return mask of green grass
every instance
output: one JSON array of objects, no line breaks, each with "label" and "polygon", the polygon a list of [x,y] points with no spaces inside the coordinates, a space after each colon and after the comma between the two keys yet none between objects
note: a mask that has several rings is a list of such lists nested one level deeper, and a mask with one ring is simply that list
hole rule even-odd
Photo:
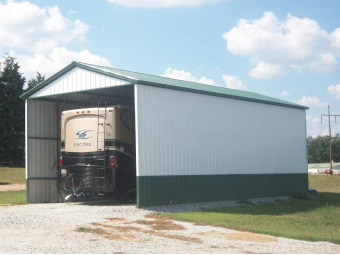
[{"label": "green grass", "polygon": [[[25,168],[16,168],[4,167],[0,167],[0,185],[21,184],[25,184]],[[0,204],[25,204],[26,202],[26,193],[25,189],[20,191],[12,191],[0,192]]]},{"label": "green grass", "polygon": [[0,185],[13,184],[24,184],[25,182],[25,168],[14,168],[4,167],[0,167]]},{"label": "green grass", "polygon": [[20,190],[22,191],[12,191],[0,192],[0,204],[25,204],[26,202],[26,191],[24,190]]},{"label": "green grass", "polygon": [[181,213],[173,214],[167,213],[162,215],[179,220],[188,221],[201,222],[213,225],[259,233],[296,239],[312,241],[327,241],[340,244],[340,176],[327,176],[309,175],[309,188],[318,190],[319,193],[317,197],[302,200],[294,199],[284,202],[279,202],[268,204],[252,206],[246,206],[222,208],[197,212]]}]

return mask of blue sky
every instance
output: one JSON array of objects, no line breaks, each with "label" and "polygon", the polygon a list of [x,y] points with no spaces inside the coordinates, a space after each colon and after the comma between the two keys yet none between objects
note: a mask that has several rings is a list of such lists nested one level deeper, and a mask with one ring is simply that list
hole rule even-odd
[{"label": "blue sky", "polygon": [[[320,114],[327,114],[327,104],[331,105],[331,114],[340,114],[340,1],[300,1],[190,0],[115,0],[79,1],[54,0],[32,1],[2,1],[0,5],[0,52],[2,56],[7,52],[16,57],[21,66],[21,70],[29,80],[38,71],[47,77],[61,69],[73,60],[92,63],[134,71],[205,83],[210,85],[250,91],[309,106],[307,113],[307,135],[327,134],[328,127],[326,123],[320,124]],[[332,133],[340,132],[340,125],[332,122]]]}]

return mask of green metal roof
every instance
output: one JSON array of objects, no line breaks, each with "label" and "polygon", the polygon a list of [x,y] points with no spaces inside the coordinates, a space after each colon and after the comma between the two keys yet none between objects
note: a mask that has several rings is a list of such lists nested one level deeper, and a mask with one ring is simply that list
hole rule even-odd
[{"label": "green metal roof", "polygon": [[130,82],[134,84],[139,84],[164,88],[178,90],[186,91],[210,95],[231,98],[243,100],[263,103],[301,109],[310,109],[307,107],[282,100],[270,97],[255,93],[226,88],[187,81],[152,75],[129,71],[113,68],[78,62],[72,62],[72,63],[43,82],[26,93],[21,96],[22,99],[26,99],[35,93],[63,75],[67,72],[76,67],[82,68],[91,71]]}]

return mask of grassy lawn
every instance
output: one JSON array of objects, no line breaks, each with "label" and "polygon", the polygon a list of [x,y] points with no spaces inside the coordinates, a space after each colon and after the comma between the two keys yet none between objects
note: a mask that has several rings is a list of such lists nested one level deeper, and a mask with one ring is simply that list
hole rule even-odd
[{"label": "grassy lawn", "polygon": [[246,206],[223,208],[195,212],[171,214],[169,213],[161,215],[179,220],[201,222],[213,225],[271,235],[311,241],[327,241],[340,244],[340,176],[327,176],[309,175],[309,189],[316,189],[319,193],[317,197],[303,200],[295,199],[284,202],[279,202],[263,205]]},{"label": "grassy lawn", "polygon": [[[21,184],[25,184],[25,169],[23,168],[15,168],[3,167],[5,168],[0,167],[0,185]],[[25,204],[26,202],[26,192],[27,191],[24,190],[20,191],[10,191],[0,192],[0,204]]]},{"label": "grassy lawn", "polygon": [[25,184],[25,168],[14,168],[4,167],[0,167],[0,185],[13,184]]},{"label": "grassy lawn", "polygon": [[25,204],[26,202],[26,191],[24,190],[20,190],[22,191],[12,191],[0,192],[0,205],[3,204]]}]

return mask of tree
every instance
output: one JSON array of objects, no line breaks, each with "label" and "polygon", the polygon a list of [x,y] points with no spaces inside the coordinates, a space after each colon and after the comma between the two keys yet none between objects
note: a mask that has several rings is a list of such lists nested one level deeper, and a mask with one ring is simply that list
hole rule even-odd
[{"label": "tree", "polygon": [[[310,136],[307,138],[308,150],[308,162],[311,163],[329,163],[330,156],[329,155],[329,136],[319,136],[315,138],[314,138]],[[334,162],[340,162],[340,135],[336,133],[336,136],[332,138],[331,144],[332,148],[332,158]]]},{"label": "tree", "polygon": [[20,67],[13,57],[6,55],[2,63],[0,67],[0,161],[12,162],[16,165],[20,165],[23,163],[24,155],[24,135],[25,129],[24,127],[25,111],[24,101],[20,97],[23,93],[23,87],[26,79],[19,72]]},{"label": "tree", "polygon": [[31,78],[27,83],[27,88],[23,91],[26,92],[33,88],[42,82],[45,81],[45,74],[43,77],[38,71],[37,74],[36,78]]}]

